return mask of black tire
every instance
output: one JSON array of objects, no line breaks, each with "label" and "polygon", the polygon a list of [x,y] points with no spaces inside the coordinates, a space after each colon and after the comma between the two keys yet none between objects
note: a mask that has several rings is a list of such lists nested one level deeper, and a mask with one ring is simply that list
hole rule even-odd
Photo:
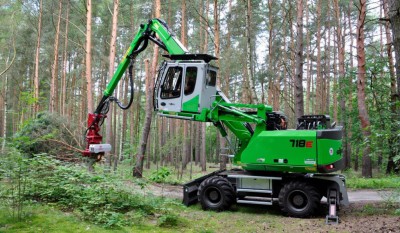
[{"label": "black tire", "polygon": [[288,215],[294,217],[303,218],[308,217],[314,214],[317,210],[320,205],[321,196],[315,187],[305,182],[295,181],[288,183],[284,185],[280,191],[279,196],[279,204],[283,212]]},{"label": "black tire", "polygon": [[222,177],[217,176],[213,176],[203,181],[200,185],[198,191],[198,197],[203,210],[208,210],[221,211],[229,209],[236,201],[236,197],[234,189],[230,182],[226,179]]}]

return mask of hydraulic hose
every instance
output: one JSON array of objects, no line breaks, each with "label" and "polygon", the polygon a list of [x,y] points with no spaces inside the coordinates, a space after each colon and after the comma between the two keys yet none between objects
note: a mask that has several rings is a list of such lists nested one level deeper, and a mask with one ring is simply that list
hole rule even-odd
[{"label": "hydraulic hose", "polygon": [[125,110],[129,109],[132,103],[133,103],[134,95],[133,75],[132,73],[134,60],[132,58],[129,66],[128,69],[129,76],[129,80],[131,92],[129,103],[127,105],[123,105],[118,99],[114,97],[114,100],[121,109]]}]

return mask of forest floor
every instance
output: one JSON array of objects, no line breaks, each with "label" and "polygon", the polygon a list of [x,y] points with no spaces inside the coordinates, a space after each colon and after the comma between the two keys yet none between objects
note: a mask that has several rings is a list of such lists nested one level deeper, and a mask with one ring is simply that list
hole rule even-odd
[{"label": "forest floor", "polygon": [[303,219],[286,217],[282,215],[278,205],[269,206],[235,205],[231,210],[222,212],[203,211],[199,204],[186,207],[180,204],[182,199],[182,186],[152,184],[148,184],[142,189],[130,181],[125,181],[126,187],[143,193],[143,198],[149,198],[153,195],[166,197],[171,212],[177,216],[177,225],[170,227],[160,227],[157,223],[158,216],[144,218],[140,221],[134,219],[132,225],[109,229],[89,222],[83,221],[72,212],[62,211],[54,205],[35,203],[26,207],[25,212],[30,214],[21,221],[10,221],[9,213],[0,207],[0,232],[73,232],[94,232],[98,233],[119,232],[200,232],[204,233],[221,232],[327,232],[400,232],[400,216],[394,213],[400,208],[398,201],[389,198],[391,191],[361,190],[349,190],[350,203],[349,207],[344,207],[339,211],[340,225],[325,225],[325,218],[328,208],[324,204],[315,216]]}]

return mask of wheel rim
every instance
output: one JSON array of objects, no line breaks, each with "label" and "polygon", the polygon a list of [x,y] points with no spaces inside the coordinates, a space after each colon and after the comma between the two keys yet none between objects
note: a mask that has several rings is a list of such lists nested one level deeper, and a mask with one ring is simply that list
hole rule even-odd
[{"label": "wheel rim", "polygon": [[205,190],[205,200],[209,206],[218,206],[222,201],[222,196],[221,191],[214,187],[210,187]]},{"label": "wheel rim", "polygon": [[291,192],[290,192],[288,196],[288,207],[292,210],[296,212],[298,212],[302,211],[306,209],[309,203],[309,202],[308,198],[304,191],[299,190],[295,190]]}]

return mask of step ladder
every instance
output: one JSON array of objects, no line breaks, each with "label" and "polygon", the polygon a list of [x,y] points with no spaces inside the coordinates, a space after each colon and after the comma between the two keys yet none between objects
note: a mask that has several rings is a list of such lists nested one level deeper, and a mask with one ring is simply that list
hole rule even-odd
[{"label": "step ladder", "polygon": [[229,178],[235,178],[236,180],[237,203],[242,204],[270,205],[273,205],[273,197],[272,180],[281,180],[281,177],[258,176],[246,175],[228,175]]},{"label": "step ladder", "polygon": [[[237,203],[242,204],[247,204],[266,205],[273,205],[272,190],[258,189],[237,189],[237,196],[240,197],[242,193],[242,195],[252,193],[250,194],[254,194],[250,196],[245,196],[241,198],[237,198]],[[261,196],[264,195],[266,196]]]}]

